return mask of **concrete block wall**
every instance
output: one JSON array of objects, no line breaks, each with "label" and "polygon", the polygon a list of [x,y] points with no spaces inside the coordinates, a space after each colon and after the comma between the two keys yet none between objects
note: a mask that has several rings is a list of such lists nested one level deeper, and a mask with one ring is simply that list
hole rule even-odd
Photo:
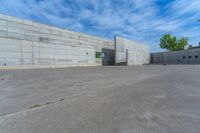
[{"label": "concrete block wall", "polygon": [[196,48],[198,49],[191,49],[179,51],[168,52],[154,53],[151,54],[151,63],[158,64],[200,64],[200,48]]},{"label": "concrete block wall", "polygon": [[141,43],[136,42],[120,37],[116,36],[115,39],[115,52],[116,50],[115,58],[116,64],[126,63],[128,65],[138,65],[149,64],[150,60],[149,46],[148,48],[148,46]]},{"label": "concrete block wall", "polygon": [[101,52],[103,48],[114,49],[114,45],[112,41],[93,36],[83,34],[59,28],[46,25],[13,17],[5,15],[0,14],[0,66],[5,66],[28,65],[101,65],[101,62],[95,58],[95,52]]},{"label": "concrete block wall", "polygon": [[161,64],[165,61],[163,61],[164,59],[163,55],[164,57],[164,53],[160,52],[162,53],[151,54],[151,63],[157,64]]}]

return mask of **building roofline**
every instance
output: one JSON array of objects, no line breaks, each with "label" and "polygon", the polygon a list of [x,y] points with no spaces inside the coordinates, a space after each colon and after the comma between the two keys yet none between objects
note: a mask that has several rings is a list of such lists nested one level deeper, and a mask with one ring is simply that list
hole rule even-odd
[{"label": "building roofline", "polygon": [[9,15],[5,13],[0,12],[0,15],[5,15],[3,16],[11,17],[23,20],[28,21],[35,23],[41,24],[52,27],[57,28],[64,30],[66,30],[70,32],[76,32],[74,33],[84,34],[88,36],[94,37],[100,39],[111,42],[113,42],[113,40],[112,39],[108,39],[103,37],[95,36],[97,35],[92,35],[87,33],[74,31],[66,28],[57,26],[52,24],[48,24],[43,22],[41,22],[34,20],[29,19],[20,17],[17,17],[13,15]]}]

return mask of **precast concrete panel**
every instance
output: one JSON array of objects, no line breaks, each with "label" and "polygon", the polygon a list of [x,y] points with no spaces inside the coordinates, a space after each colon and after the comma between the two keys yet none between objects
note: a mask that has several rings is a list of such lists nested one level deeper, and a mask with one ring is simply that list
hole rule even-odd
[{"label": "precast concrete panel", "polygon": [[175,52],[177,53],[177,64],[188,64],[188,60],[189,62],[188,57],[188,50],[182,50],[184,51],[179,51]]},{"label": "precast concrete panel", "polygon": [[[0,58],[1,66],[4,66],[6,63],[6,66],[13,65],[11,66],[20,65],[47,65],[45,64],[54,65],[58,64],[69,65],[81,65],[79,64],[88,65],[94,65],[98,63],[101,64],[95,57],[95,52],[102,52],[102,49],[105,48],[113,50],[114,46],[112,41],[93,36],[87,35],[50,26],[34,22],[13,17],[5,15],[0,14]],[[12,59],[10,58],[15,57]]]},{"label": "precast concrete panel", "polygon": [[136,42],[120,37],[115,36],[115,47],[116,53],[115,58],[116,64],[121,64],[125,63],[129,65],[138,65],[149,64],[150,58],[149,50],[148,46],[140,43]]},{"label": "precast concrete panel", "polygon": [[188,50],[188,58],[189,64],[200,64],[200,49],[190,49],[192,50]]},{"label": "precast concrete panel", "polygon": [[[139,64],[138,63],[138,56],[137,52],[129,51],[128,52],[128,57],[132,57],[130,58],[128,58],[129,65]],[[142,64],[141,63],[141,65],[142,65]]]},{"label": "precast concrete panel", "polygon": [[165,58],[166,58],[165,61],[170,64],[176,64],[177,62],[177,53],[175,52],[168,52],[164,54]]},{"label": "precast concrete panel", "polygon": [[6,27],[7,25],[7,21],[5,20],[0,19],[0,26],[1,26],[4,27],[2,26]]}]

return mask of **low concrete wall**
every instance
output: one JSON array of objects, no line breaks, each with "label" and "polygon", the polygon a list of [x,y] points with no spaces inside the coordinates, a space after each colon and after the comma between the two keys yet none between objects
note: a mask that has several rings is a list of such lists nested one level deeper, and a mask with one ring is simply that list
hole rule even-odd
[{"label": "low concrete wall", "polygon": [[101,65],[97,63],[93,65],[25,65],[11,66],[0,66],[0,70],[9,70],[24,69],[36,69],[51,68],[63,68],[78,67],[92,67],[101,66]]},{"label": "low concrete wall", "polygon": [[168,52],[152,53],[151,56],[151,63],[156,64],[200,64],[200,48],[196,48],[198,49],[193,49],[178,51]]}]

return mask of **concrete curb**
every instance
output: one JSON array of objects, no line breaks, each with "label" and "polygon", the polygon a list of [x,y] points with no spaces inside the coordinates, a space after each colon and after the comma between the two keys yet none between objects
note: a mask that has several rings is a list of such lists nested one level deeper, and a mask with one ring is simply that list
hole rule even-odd
[{"label": "concrete curb", "polygon": [[27,66],[0,66],[0,70],[9,70],[24,69],[38,69],[53,68],[63,68],[78,67],[90,67],[99,66],[103,66],[100,64],[95,64],[93,65],[36,65],[32,66],[34,65],[29,66],[25,65]]}]

